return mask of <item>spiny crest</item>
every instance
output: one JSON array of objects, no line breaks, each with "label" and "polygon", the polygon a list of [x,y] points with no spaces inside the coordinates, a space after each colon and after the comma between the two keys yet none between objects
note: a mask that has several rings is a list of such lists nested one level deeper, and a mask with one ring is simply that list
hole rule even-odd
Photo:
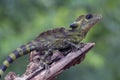
[{"label": "spiny crest", "polygon": [[41,33],[38,37],[42,37],[50,35],[57,33],[62,32],[66,29],[64,28],[57,28],[55,29],[46,31]]},{"label": "spiny crest", "polygon": [[42,32],[38,37],[50,35],[52,31],[51,30],[47,30],[49,31]]}]

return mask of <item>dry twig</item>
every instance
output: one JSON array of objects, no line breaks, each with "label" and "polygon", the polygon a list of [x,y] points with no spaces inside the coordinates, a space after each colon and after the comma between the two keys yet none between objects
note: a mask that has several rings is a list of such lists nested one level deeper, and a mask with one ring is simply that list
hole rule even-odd
[{"label": "dry twig", "polygon": [[11,72],[6,76],[5,80],[51,80],[55,79],[55,77],[61,73],[66,69],[67,69],[72,66],[79,63],[84,59],[85,55],[95,44],[93,43],[89,43],[85,44],[85,46],[79,50],[76,50],[69,53],[68,55],[64,56],[59,53],[61,52],[56,52],[56,54],[52,56],[53,59],[59,56],[60,58],[60,60],[56,60],[58,61],[52,63],[50,66],[50,68],[46,70],[47,69],[44,69],[38,65],[38,62],[40,61],[36,61],[35,63],[34,58],[39,54],[35,51],[32,52],[30,56],[30,62],[28,66],[27,65],[27,69],[26,71],[22,77],[18,77],[15,73]]}]

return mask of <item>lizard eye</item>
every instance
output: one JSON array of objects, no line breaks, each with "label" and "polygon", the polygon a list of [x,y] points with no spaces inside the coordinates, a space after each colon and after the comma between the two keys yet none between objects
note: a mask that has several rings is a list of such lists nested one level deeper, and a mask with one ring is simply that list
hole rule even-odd
[{"label": "lizard eye", "polygon": [[94,16],[91,14],[87,14],[85,18],[88,19],[90,19]]},{"label": "lizard eye", "polygon": [[77,28],[77,25],[73,23],[73,24],[70,25],[70,28],[74,29]]}]

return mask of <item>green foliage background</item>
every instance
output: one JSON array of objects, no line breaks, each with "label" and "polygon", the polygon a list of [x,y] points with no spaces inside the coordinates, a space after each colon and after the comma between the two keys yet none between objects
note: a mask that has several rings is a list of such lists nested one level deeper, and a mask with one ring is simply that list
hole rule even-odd
[{"label": "green foliage background", "polygon": [[[82,63],[71,68],[65,71],[55,80],[120,80],[120,48],[120,9],[120,0],[0,0],[0,64],[8,54],[21,45],[32,40],[33,39],[40,33],[46,30],[56,28],[61,26],[65,26],[67,29],[71,23],[75,20],[75,18],[82,14],[91,13],[98,13],[103,15],[103,18],[100,23],[95,26],[88,34],[84,42],[95,42],[96,44],[94,48],[87,54],[85,59]],[[28,62],[28,55],[27,55],[15,61],[6,72],[13,71],[21,75],[24,71]]]}]

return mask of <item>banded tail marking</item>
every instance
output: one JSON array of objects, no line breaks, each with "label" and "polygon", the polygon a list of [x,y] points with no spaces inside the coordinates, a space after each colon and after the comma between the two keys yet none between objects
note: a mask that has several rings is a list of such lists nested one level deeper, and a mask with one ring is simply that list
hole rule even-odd
[{"label": "banded tail marking", "polygon": [[6,70],[10,65],[10,64],[18,58],[22,56],[27,54],[36,49],[36,48],[33,42],[28,43],[30,44],[24,45],[23,45],[19,48],[18,48],[11,53],[4,61],[1,67],[0,68],[0,79],[1,77]]}]

